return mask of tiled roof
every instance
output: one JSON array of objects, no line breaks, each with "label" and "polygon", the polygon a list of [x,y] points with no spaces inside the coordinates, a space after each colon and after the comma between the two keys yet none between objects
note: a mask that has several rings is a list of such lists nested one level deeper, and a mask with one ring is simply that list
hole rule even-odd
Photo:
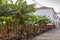
[{"label": "tiled roof", "polygon": [[38,8],[36,9],[51,9],[51,7],[47,7],[43,6]]},{"label": "tiled roof", "polygon": [[57,14],[52,7],[49,7],[44,6],[37,8],[37,10],[44,9],[52,9],[52,11],[56,14]]}]

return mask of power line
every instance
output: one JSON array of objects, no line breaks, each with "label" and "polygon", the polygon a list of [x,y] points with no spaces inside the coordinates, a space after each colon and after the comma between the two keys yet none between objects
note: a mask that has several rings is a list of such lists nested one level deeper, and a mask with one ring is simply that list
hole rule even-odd
[{"label": "power line", "polygon": [[34,0],[33,1],[40,6],[43,6]]}]

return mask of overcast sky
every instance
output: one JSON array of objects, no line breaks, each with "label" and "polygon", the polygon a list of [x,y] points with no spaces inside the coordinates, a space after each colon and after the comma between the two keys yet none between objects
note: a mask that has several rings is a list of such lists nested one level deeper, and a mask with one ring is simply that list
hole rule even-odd
[{"label": "overcast sky", "polygon": [[[34,0],[36,1],[43,6],[52,7],[53,7],[56,12],[59,12],[60,10],[60,0]],[[27,0],[28,4],[35,3],[31,0]],[[14,0],[14,1],[15,1],[16,0]]]}]

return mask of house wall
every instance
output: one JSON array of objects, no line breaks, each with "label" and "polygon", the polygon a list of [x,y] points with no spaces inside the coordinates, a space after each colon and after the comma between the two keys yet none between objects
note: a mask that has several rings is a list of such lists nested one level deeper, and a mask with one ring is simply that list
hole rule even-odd
[{"label": "house wall", "polygon": [[[35,15],[44,16],[44,15],[51,20],[53,20],[54,20],[54,16],[53,18],[54,13],[52,9],[41,9],[39,10],[38,10],[34,13]],[[54,21],[52,21],[52,22],[53,22]]]},{"label": "house wall", "polygon": [[42,9],[38,10],[34,13],[35,15],[44,16],[44,15],[52,20],[53,20],[53,16],[54,12],[53,13],[52,9]]},{"label": "house wall", "polygon": [[57,23],[59,24],[57,24],[59,28],[60,26],[60,14],[57,14],[57,19],[55,20],[59,21]]},{"label": "house wall", "polygon": [[55,13],[53,9],[52,8],[50,9],[40,9],[38,10],[33,14],[41,16],[45,16],[51,20],[51,24],[52,23],[56,25],[56,27],[60,27],[60,15],[56,14]]},{"label": "house wall", "polygon": [[60,14],[58,14],[58,16],[57,20],[60,21]]},{"label": "house wall", "polygon": [[42,9],[38,10],[34,13],[35,15],[44,16],[44,15],[51,20],[51,23],[56,25],[56,27],[59,27],[59,24],[56,20],[57,16],[53,10],[54,9]]}]

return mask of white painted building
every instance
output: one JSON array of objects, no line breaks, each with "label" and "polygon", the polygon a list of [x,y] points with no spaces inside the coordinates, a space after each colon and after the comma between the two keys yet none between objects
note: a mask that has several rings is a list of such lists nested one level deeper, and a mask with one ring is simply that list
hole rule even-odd
[{"label": "white painted building", "polygon": [[51,20],[51,23],[56,24],[54,25],[58,26],[56,21],[54,21],[57,17],[56,13],[53,8],[42,6],[44,7],[37,8],[37,11],[33,14],[41,16],[45,16]]},{"label": "white painted building", "polygon": [[60,21],[60,14],[56,14],[59,16],[57,16],[57,20]]},{"label": "white painted building", "polygon": [[60,26],[60,14],[57,14],[57,20],[59,24],[59,28]]}]

